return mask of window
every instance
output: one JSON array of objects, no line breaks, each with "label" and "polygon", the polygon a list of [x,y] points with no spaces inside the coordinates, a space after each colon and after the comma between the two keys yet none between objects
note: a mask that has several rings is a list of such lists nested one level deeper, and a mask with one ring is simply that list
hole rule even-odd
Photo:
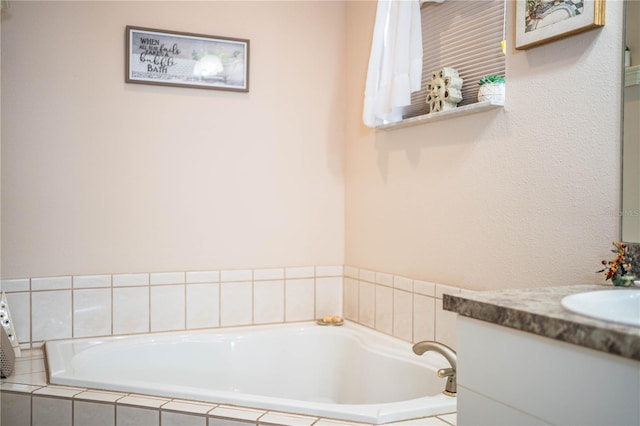
[{"label": "window", "polygon": [[423,70],[421,90],[412,94],[412,104],[404,109],[403,117],[407,118],[427,114],[429,106],[425,103],[427,83],[431,80],[432,73],[446,67],[455,68],[459,73],[460,77],[464,80],[462,90],[463,99],[457,106],[467,105],[477,102],[478,81],[485,75],[505,75],[505,57],[501,49],[501,42],[504,38],[505,10],[505,0],[447,0],[443,3],[424,3],[421,9],[423,46]]}]

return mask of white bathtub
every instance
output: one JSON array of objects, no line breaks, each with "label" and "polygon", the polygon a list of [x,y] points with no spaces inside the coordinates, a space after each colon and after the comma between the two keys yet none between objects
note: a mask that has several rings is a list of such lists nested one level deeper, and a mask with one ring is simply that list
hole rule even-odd
[{"label": "white bathtub", "polygon": [[113,337],[48,341],[45,346],[50,383],[236,405],[372,423],[380,423],[454,412],[457,399],[441,394],[446,382],[436,376],[437,369],[449,366],[439,354],[429,352],[421,357],[414,355],[409,344],[347,321],[343,327],[321,326],[311,323],[303,323]]}]

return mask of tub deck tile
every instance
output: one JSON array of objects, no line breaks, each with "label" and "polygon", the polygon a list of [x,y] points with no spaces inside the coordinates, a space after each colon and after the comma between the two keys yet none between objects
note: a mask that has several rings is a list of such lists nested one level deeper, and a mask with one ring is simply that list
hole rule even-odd
[{"label": "tub deck tile", "polygon": [[312,417],[289,414],[274,412],[268,412],[268,413],[259,418],[259,425],[264,425],[293,426],[310,426],[315,423],[319,419],[316,417]]},{"label": "tub deck tile", "polygon": [[313,426],[373,426],[372,424],[368,423],[358,423],[338,420],[320,419],[320,420],[313,424]]},{"label": "tub deck tile", "polygon": [[0,390],[3,392],[27,393],[31,393],[37,390],[42,388],[42,386],[37,386],[26,384],[6,382],[3,380],[0,384]]},{"label": "tub deck tile", "polygon": [[76,395],[85,391],[87,389],[73,387],[61,386],[50,385],[41,388],[33,392],[34,395],[49,396],[61,397],[66,398],[72,398]]},{"label": "tub deck tile", "polygon": [[197,414],[206,414],[218,406],[215,404],[209,404],[199,403],[188,401],[178,400],[174,400],[162,406],[162,411],[172,411],[188,413]]},{"label": "tub deck tile", "polygon": [[126,405],[140,407],[151,408],[155,408],[157,409],[166,404],[171,401],[170,400],[143,395],[139,395],[131,394],[117,401],[117,405]]},{"label": "tub deck tile", "polygon": [[389,426],[449,426],[449,424],[442,420],[436,417],[430,417],[426,418],[422,418],[403,421],[395,422],[387,424]]},{"label": "tub deck tile", "polygon": [[106,391],[89,390],[78,394],[74,396],[74,399],[95,402],[103,402],[114,403],[128,395],[124,393],[119,393]]},{"label": "tub deck tile", "polygon": [[266,411],[222,405],[215,408],[209,412],[209,417],[240,420],[246,421],[257,422],[258,419],[266,413]]}]

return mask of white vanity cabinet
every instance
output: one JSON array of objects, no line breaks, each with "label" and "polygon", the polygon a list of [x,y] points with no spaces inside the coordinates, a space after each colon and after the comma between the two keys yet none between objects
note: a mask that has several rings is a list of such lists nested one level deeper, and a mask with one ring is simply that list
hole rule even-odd
[{"label": "white vanity cabinet", "polygon": [[457,426],[474,425],[509,426],[526,425],[640,425],[640,361],[633,360],[485,322],[459,316],[457,325],[458,371],[458,397]]},{"label": "white vanity cabinet", "polygon": [[465,293],[460,295],[445,295],[444,308],[457,313],[457,374],[458,393],[457,426],[479,425],[496,426],[553,425],[608,426],[613,425],[640,426],[640,328],[621,326],[583,317],[564,311],[560,305],[562,296],[594,288],[572,288],[532,290],[520,293],[516,291]]}]

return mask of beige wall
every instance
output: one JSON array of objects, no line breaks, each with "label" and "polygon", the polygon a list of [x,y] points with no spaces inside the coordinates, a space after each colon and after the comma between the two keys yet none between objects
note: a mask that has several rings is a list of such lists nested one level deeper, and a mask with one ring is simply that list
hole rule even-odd
[{"label": "beige wall", "polygon": [[[342,264],[344,241],[344,184],[343,161],[345,117],[345,4],[340,2],[113,2],[14,2],[2,19],[2,272],[4,278],[60,275],[305,265]],[[124,84],[124,28],[129,25],[251,39],[251,85],[249,94],[205,90]]]},{"label": "beige wall", "polygon": [[507,100],[504,109],[398,130],[379,132],[365,128],[361,122],[362,98],[375,2],[349,2],[348,25],[347,42],[349,55],[346,169],[346,264],[471,289],[544,286],[599,282],[602,278],[594,273],[609,254],[610,242],[619,238],[618,209],[619,204],[620,98],[622,3],[608,0],[605,27],[524,51],[514,51],[514,2],[508,7]]},{"label": "beige wall", "polygon": [[[513,3],[509,2],[508,100],[504,109],[400,130],[378,133],[361,125],[362,97],[375,5],[374,1],[334,2],[116,2],[14,3],[2,23],[2,260],[4,278],[50,275],[341,263],[429,281],[476,289],[556,285],[599,281],[595,271],[618,235],[620,91],[616,87],[620,73],[621,2],[608,1],[606,27],[522,52],[513,50]],[[250,94],[123,84],[123,32],[126,24],[252,39]]]}]

